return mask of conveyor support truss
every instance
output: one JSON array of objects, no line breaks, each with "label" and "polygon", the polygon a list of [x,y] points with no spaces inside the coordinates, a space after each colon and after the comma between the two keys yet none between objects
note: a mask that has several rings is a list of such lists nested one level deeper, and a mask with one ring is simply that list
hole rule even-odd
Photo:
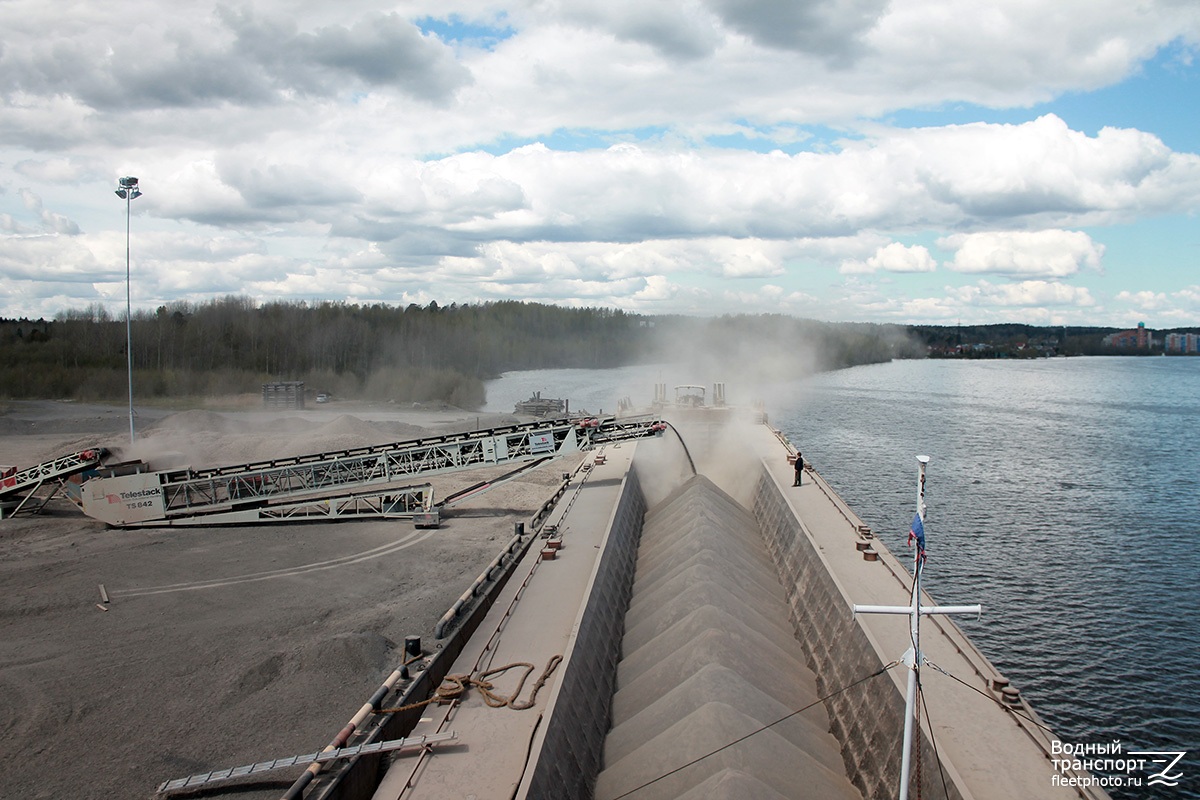
[{"label": "conveyor support truss", "polygon": [[93,478],[83,486],[83,509],[89,516],[120,527],[250,521],[245,512],[253,512],[257,522],[290,515],[283,513],[269,513],[271,509],[347,497],[365,497],[370,486],[381,489],[370,496],[384,497],[383,487],[396,486],[415,478],[497,465],[547,459],[611,442],[660,435],[666,424],[654,418],[626,419],[602,418],[544,421],[305,456],[201,470],[183,469]]},{"label": "conveyor support truss", "polygon": [[[56,491],[68,477],[98,466],[107,452],[102,448],[94,447],[59,457],[22,470],[13,470],[7,474],[0,475],[0,516],[10,516],[22,510],[34,493],[49,482],[53,483]],[[2,510],[11,507],[9,511]]]}]

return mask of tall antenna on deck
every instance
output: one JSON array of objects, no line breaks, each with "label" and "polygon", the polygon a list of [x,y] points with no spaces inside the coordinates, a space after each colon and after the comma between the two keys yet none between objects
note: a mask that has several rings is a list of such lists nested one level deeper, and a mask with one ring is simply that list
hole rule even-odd
[{"label": "tall antenna on deck", "polygon": [[925,477],[929,456],[918,455],[917,512],[909,532],[909,544],[916,544],[910,606],[853,605],[853,613],[900,614],[909,615],[911,645],[902,657],[902,663],[909,668],[907,685],[900,784],[898,796],[900,800],[907,800],[909,791],[914,722],[918,712],[916,698],[920,667],[926,660],[920,648],[920,616],[934,614],[981,613],[981,605],[939,606],[920,606],[921,590],[921,579],[926,556],[924,522],[926,512],[925,497]]}]

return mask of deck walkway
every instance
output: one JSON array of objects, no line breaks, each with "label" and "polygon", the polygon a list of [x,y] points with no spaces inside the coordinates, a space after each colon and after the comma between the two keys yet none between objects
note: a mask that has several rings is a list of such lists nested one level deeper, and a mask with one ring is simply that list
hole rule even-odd
[{"label": "deck walkway", "polygon": [[[600,453],[606,463],[595,464],[596,454],[589,455],[585,464],[594,464],[583,481],[572,485],[547,523],[556,525],[563,544],[553,560],[543,560],[538,542],[529,549],[490,611],[450,670],[450,674],[479,674],[511,663],[533,664],[532,674],[518,687],[525,669],[515,668],[488,678],[496,695],[510,696],[520,688],[519,704],[528,700],[534,683],[554,657],[569,654],[576,632],[577,620],[625,474],[630,469],[635,443],[605,447]],[[441,746],[421,756],[395,759],[373,797],[377,800],[467,798],[510,798],[517,791],[531,759],[531,749],[563,668],[556,668],[538,693],[535,706],[526,710],[489,707],[478,689],[469,690],[464,699],[445,705],[431,705],[412,735],[454,730],[459,743]]]}]

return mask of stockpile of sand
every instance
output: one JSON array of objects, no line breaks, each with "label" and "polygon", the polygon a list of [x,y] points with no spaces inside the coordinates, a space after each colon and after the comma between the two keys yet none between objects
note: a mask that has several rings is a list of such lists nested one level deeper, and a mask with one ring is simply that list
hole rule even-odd
[{"label": "stockpile of sand", "polygon": [[318,691],[321,684],[356,685],[366,684],[370,677],[386,673],[395,662],[396,643],[374,631],[351,631],[303,643],[295,648],[277,651],[239,667],[225,684],[225,692],[219,701],[225,706],[235,706],[247,702],[254,696],[276,683],[305,684]]},{"label": "stockpile of sand", "polygon": [[342,415],[330,421],[293,416],[255,420],[245,420],[209,411],[187,411],[167,417],[150,427],[131,449],[125,444],[115,444],[124,459],[140,458],[154,466],[161,461],[187,465],[197,469],[263,461],[374,446],[428,435],[428,429],[404,423],[393,422],[376,424],[351,415]]},{"label": "stockpile of sand", "polygon": [[227,442],[239,440],[246,425],[215,412],[203,410],[191,410],[170,415],[150,425],[142,427],[132,446],[121,439],[116,440],[109,446],[124,460],[143,460],[156,467],[165,460],[174,465],[208,466],[217,464],[226,454]]},{"label": "stockpile of sand", "polygon": [[240,432],[245,429],[245,424],[215,412],[206,410],[189,410],[170,415],[144,428],[144,434],[153,435],[157,432],[169,432],[186,431],[225,434]]},{"label": "stockpile of sand", "polygon": [[373,424],[349,415],[343,415],[330,422],[320,425],[280,443],[281,447],[278,455],[284,457],[339,451],[389,443],[386,434]]}]

